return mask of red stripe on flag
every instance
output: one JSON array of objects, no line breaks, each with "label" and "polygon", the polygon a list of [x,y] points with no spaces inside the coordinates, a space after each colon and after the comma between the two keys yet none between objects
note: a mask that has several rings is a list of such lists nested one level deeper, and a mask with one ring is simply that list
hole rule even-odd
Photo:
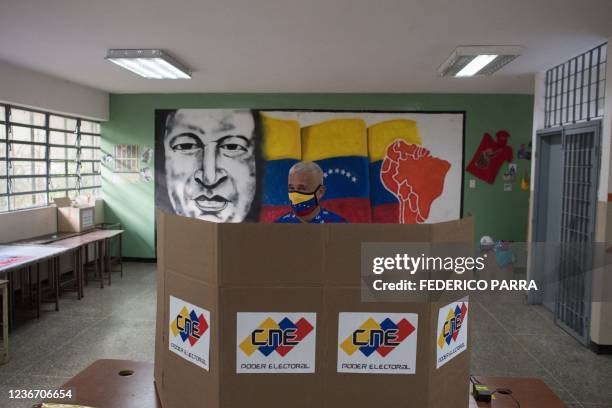
[{"label": "red stripe on flag", "polygon": [[287,205],[285,206],[263,206],[260,211],[259,220],[262,223],[273,223],[277,219],[291,211],[291,207]]},{"label": "red stripe on flag", "polygon": [[399,203],[388,203],[386,204],[381,204],[373,207],[372,212],[372,222],[377,223],[399,223]]},{"label": "red stripe on flag", "polygon": [[335,213],[343,217],[350,223],[369,223],[372,221],[371,214],[371,204],[369,198],[333,198],[335,199],[326,200],[321,203],[322,207]]}]

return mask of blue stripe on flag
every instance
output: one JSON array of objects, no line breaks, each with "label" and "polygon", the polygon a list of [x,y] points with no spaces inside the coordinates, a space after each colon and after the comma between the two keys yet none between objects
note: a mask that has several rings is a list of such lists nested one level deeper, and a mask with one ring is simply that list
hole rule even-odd
[{"label": "blue stripe on flag", "polygon": [[397,197],[387,190],[383,184],[380,178],[380,171],[382,164],[382,160],[370,163],[369,167],[371,187],[371,202],[372,206],[376,206],[382,204],[394,203],[398,203]]},{"label": "blue stripe on flag", "polygon": [[289,169],[300,160],[293,159],[283,159],[281,160],[273,160],[265,162],[264,169],[263,188],[262,201],[263,205],[289,205],[290,203],[288,198],[287,179]]},{"label": "blue stripe on flag", "polygon": [[338,198],[368,198],[370,193],[370,185],[368,171],[368,158],[359,156],[348,156],[344,157],[336,157],[315,161],[324,170],[324,184],[326,188],[326,192],[323,201]]}]

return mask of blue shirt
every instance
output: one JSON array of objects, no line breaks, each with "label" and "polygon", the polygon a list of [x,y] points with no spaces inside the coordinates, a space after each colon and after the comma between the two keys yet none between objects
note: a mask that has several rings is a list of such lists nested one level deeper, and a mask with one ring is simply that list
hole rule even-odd
[{"label": "blue shirt", "polygon": [[[321,208],[320,213],[308,222],[311,223],[320,224],[327,223],[348,223],[345,219],[339,215],[323,208]],[[292,211],[273,221],[276,223],[303,223]]]}]

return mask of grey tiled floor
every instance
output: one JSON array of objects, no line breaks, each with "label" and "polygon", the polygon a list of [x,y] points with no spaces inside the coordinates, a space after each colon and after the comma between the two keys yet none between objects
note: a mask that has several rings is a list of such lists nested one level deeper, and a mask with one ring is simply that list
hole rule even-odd
[{"label": "grey tiled floor", "polygon": [[[123,280],[114,274],[113,285],[102,290],[91,284],[85,290],[85,297],[78,302],[73,294],[63,295],[60,312],[52,312],[49,304],[39,320],[30,319],[15,328],[10,338],[11,362],[0,367],[0,407],[31,407],[31,402],[8,400],[8,389],[50,389],[58,386],[99,358],[116,358],[152,362],[154,353],[156,283],[155,264],[127,263]],[[571,408],[612,408],[612,356],[599,356],[584,348],[554,324],[552,315],[543,307],[526,305],[520,297],[503,302],[471,297],[470,323],[472,328],[472,374],[490,376],[535,377],[543,379]]]},{"label": "grey tiled floor", "polygon": [[60,312],[55,312],[51,304],[43,305],[43,312],[40,319],[27,319],[16,326],[10,336],[10,360],[8,364],[0,366],[0,407],[32,407],[32,402],[9,400],[9,389],[55,389],[97,359],[106,358],[128,359],[153,362],[156,303],[156,283],[155,264],[125,263],[124,276],[121,280],[118,273],[114,273],[112,285],[101,289],[91,282],[85,289],[85,297],[78,301],[74,293],[65,293],[60,300]]},{"label": "grey tiled floor", "polygon": [[576,342],[573,338],[554,324],[553,315],[542,306],[527,305],[521,297],[501,302],[472,295],[471,302],[472,346],[471,369],[473,374],[489,376],[520,377],[533,377],[542,379],[570,408],[612,408],[612,355],[598,355]]}]

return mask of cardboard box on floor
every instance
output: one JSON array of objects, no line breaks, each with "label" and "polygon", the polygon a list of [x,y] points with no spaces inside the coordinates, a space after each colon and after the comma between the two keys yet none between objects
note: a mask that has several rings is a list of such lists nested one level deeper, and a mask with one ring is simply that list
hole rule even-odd
[{"label": "cardboard box on floor", "polygon": [[[208,408],[283,407],[369,407],[373,406],[435,408],[468,407],[470,330],[464,330],[465,350],[437,369],[437,357],[439,316],[447,312],[443,305],[432,303],[362,303],[360,289],[360,256],[361,242],[473,242],[472,219],[429,225],[359,224],[292,225],[288,224],[218,224],[157,212],[158,273],[158,295],[155,364],[155,384],[164,408],[203,406]],[[393,372],[408,367],[404,365],[377,365],[382,371],[371,373],[338,373],[338,357],[344,343],[339,338],[339,321],[350,312],[361,312],[355,318],[405,315],[409,322],[412,315],[415,329],[404,342],[416,341],[416,350],[396,349],[386,355],[387,361],[413,357],[413,374]],[[266,361],[265,353],[273,361],[300,361],[307,364],[246,364],[255,371],[262,366],[265,373],[237,372],[253,346],[245,343],[270,340],[254,331],[243,339],[253,328],[238,325],[239,313],[241,322],[272,322],[272,327],[283,327],[282,316],[290,316],[285,321],[312,330],[301,339],[304,343],[289,342],[296,349],[277,347],[285,341],[298,339],[278,337],[271,349],[260,348],[251,355],[256,361]],[[356,358],[385,361],[381,354],[373,353],[367,358],[356,352]],[[307,372],[282,372],[284,367]],[[306,317],[296,323],[299,315]]]},{"label": "cardboard box on floor", "polygon": [[81,232],[86,231],[95,227],[95,209],[96,203],[94,197],[78,197],[73,207],[72,200],[68,197],[63,197],[59,198],[55,198],[54,202],[57,208],[57,214],[58,232]]}]

